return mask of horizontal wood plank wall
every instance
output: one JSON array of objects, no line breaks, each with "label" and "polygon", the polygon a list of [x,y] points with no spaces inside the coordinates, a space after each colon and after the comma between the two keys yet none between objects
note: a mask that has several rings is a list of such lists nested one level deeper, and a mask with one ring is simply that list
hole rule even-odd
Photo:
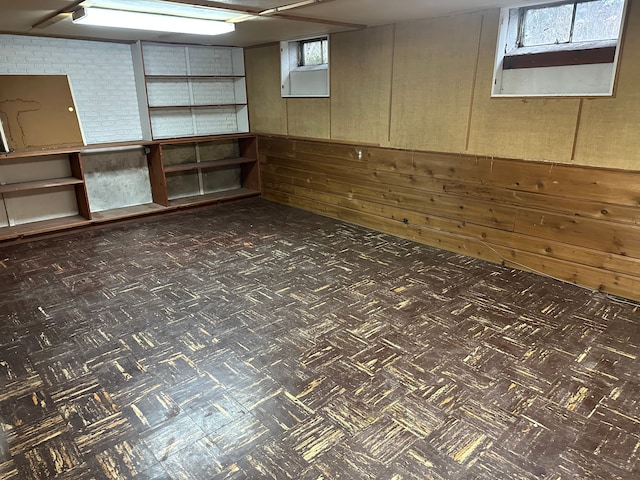
[{"label": "horizontal wood plank wall", "polygon": [[463,254],[522,269],[546,274],[562,280],[623,297],[640,300],[640,172],[636,172],[444,153],[431,153],[273,136],[260,136],[259,155],[264,198]]}]

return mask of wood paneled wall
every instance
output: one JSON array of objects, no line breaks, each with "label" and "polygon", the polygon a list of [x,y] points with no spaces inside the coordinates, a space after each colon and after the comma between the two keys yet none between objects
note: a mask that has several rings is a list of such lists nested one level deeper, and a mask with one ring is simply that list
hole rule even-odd
[{"label": "wood paneled wall", "polygon": [[603,98],[490,98],[499,16],[498,9],[434,19],[421,20],[332,35],[330,40],[331,92],[330,99],[282,99],[279,95],[279,47],[275,45],[246,50],[251,130],[265,135],[259,143],[264,194],[266,198],[457,252],[553,276],[579,285],[640,300],[640,51],[640,0],[630,3],[615,96]]},{"label": "wood paneled wall", "polygon": [[626,31],[622,47],[617,85],[614,97],[599,98],[494,98],[490,96],[499,19],[499,9],[435,19],[420,20],[330,35],[331,97],[327,99],[281,99],[280,94],[280,65],[278,44],[246,49],[247,78],[251,128],[256,133],[279,134],[375,144],[379,146],[521,159],[634,170],[640,170],[640,81],[640,1],[630,2]]},{"label": "wood paneled wall", "polygon": [[446,153],[434,153],[274,136],[260,136],[259,152],[264,198],[400,236],[426,244],[522,269],[534,271],[600,291],[640,300],[640,173],[618,170]]}]

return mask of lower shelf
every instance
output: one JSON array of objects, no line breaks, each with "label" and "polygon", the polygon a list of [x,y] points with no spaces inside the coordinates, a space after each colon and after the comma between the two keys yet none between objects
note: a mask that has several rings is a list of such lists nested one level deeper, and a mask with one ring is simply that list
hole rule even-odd
[{"label": "lower shelf", "polygon": [[29,235],[34,235],[72,228],[90,224],[93,222],[79,215],[74,216],[70,216],[47,220],[28,223],[14,226],[4,227],[0,227],[0,240],[5,240],[18,238]]},{"label": "lower shelf", "polygon": [[177,207],[184,206],[191,206],[195,205],[206,204],[251,197],[260,195],[259,191],[243,188],[239,188],[237,189],[229,190],[207,194],[174,199],[169,201],[169,205]]},{"label": "lower shelf", "polygon": [[92,218],[95,223],[107,222],[126,218],[145,215],[166,210],[166,207],[155,203],[149,203],[147,204],[137,205],[96,212],[92,212]]},{"label": "lower shelf", "polygon": [[14,240],[23,237],[43,234],[85,226],[99,224],[134,217],[139,217],[156,213],[175,211],[181,208],[224,202],[259,196],[262,194],[258,191],[244,188],[230,190],[203,195],[187,197],[171,200],[168,207],[154,203],[150,203],[120,208],[99,212],[93,212],[91,221],[79,215],[61,217],[54,219],[27,223],[15,226],[0,227],[0,241]]}]

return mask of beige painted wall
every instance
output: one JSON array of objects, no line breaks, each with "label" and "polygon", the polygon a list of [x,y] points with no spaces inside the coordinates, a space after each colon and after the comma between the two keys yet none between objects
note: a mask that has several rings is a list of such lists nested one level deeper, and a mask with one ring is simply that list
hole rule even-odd
[{"label": "beige painted wall", "polygon": [[398,24],[396,28],[393,71],[390,145],[421,150],[456,152],[464,151],[466,142],[471,100],[473,95],[475,68],[483,14],[472,14],[438,19]]},{"label": "beige painted wall", "polygon": [[[331,47],[331,138],[377,144],[384,143],[389,136],[389,118],[394,37],[394,26],[385,26],[359,31],[332,35],[330,43]],[[355,95],[354,84],[358,87]]]},{"label": "beige painted wall", "polygon": [[441,151],[640,170],[640,45],[640,2],[631,2],[627,27],[621,57],[615,97],[585,99],[573,98],[490,98],[490,91],[499,17],[498,10],[404,23],[333,35],[330,40],[331,76],[331,99],[280,99],[279,49],[277,45],[247,49],[246,56],[251,128],[254,132],[343,140],[409,149]]},{"label": "beige painted wall", "polygon": [[280,55],[278,45],[245,50],[245,64],[247,87],[249,102],[249,119],[251,128],[256,131],[277,134],[287,134],[287,118],[286,103],[280,93]]}]

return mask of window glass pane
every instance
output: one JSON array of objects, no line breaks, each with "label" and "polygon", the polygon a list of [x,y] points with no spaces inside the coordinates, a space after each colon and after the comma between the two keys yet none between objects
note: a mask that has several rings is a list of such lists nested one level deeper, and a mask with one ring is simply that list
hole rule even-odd
[{"label": "window glass pane", "polygon": [[581,3],[577,4],[573,38],[574,42],[597,40],[617,39],[619,34],[624,3],[624,0],[601,0],[597,1]]},{"label": "window glass pane", "polygon": [[559,43],[566,43],[570,41],[571,26],[573,14],[573,4],[565,4],[549,7],[536,8],[526,9],[524,16],[524,25],[522,39],[522,46],[544,45]]},{"label": "window glass pane", "polygon": [[322,49],[323,59],[323,63],[328,63],[328,42],[325,38],[325,40],[322,40]]},{"label": "window glass pane", "polygon": [[320,65],[326,63],[323,59],[323,45],[321,40],[316,40],[318,41],[304,42],[302,45],[302,65]]}]

